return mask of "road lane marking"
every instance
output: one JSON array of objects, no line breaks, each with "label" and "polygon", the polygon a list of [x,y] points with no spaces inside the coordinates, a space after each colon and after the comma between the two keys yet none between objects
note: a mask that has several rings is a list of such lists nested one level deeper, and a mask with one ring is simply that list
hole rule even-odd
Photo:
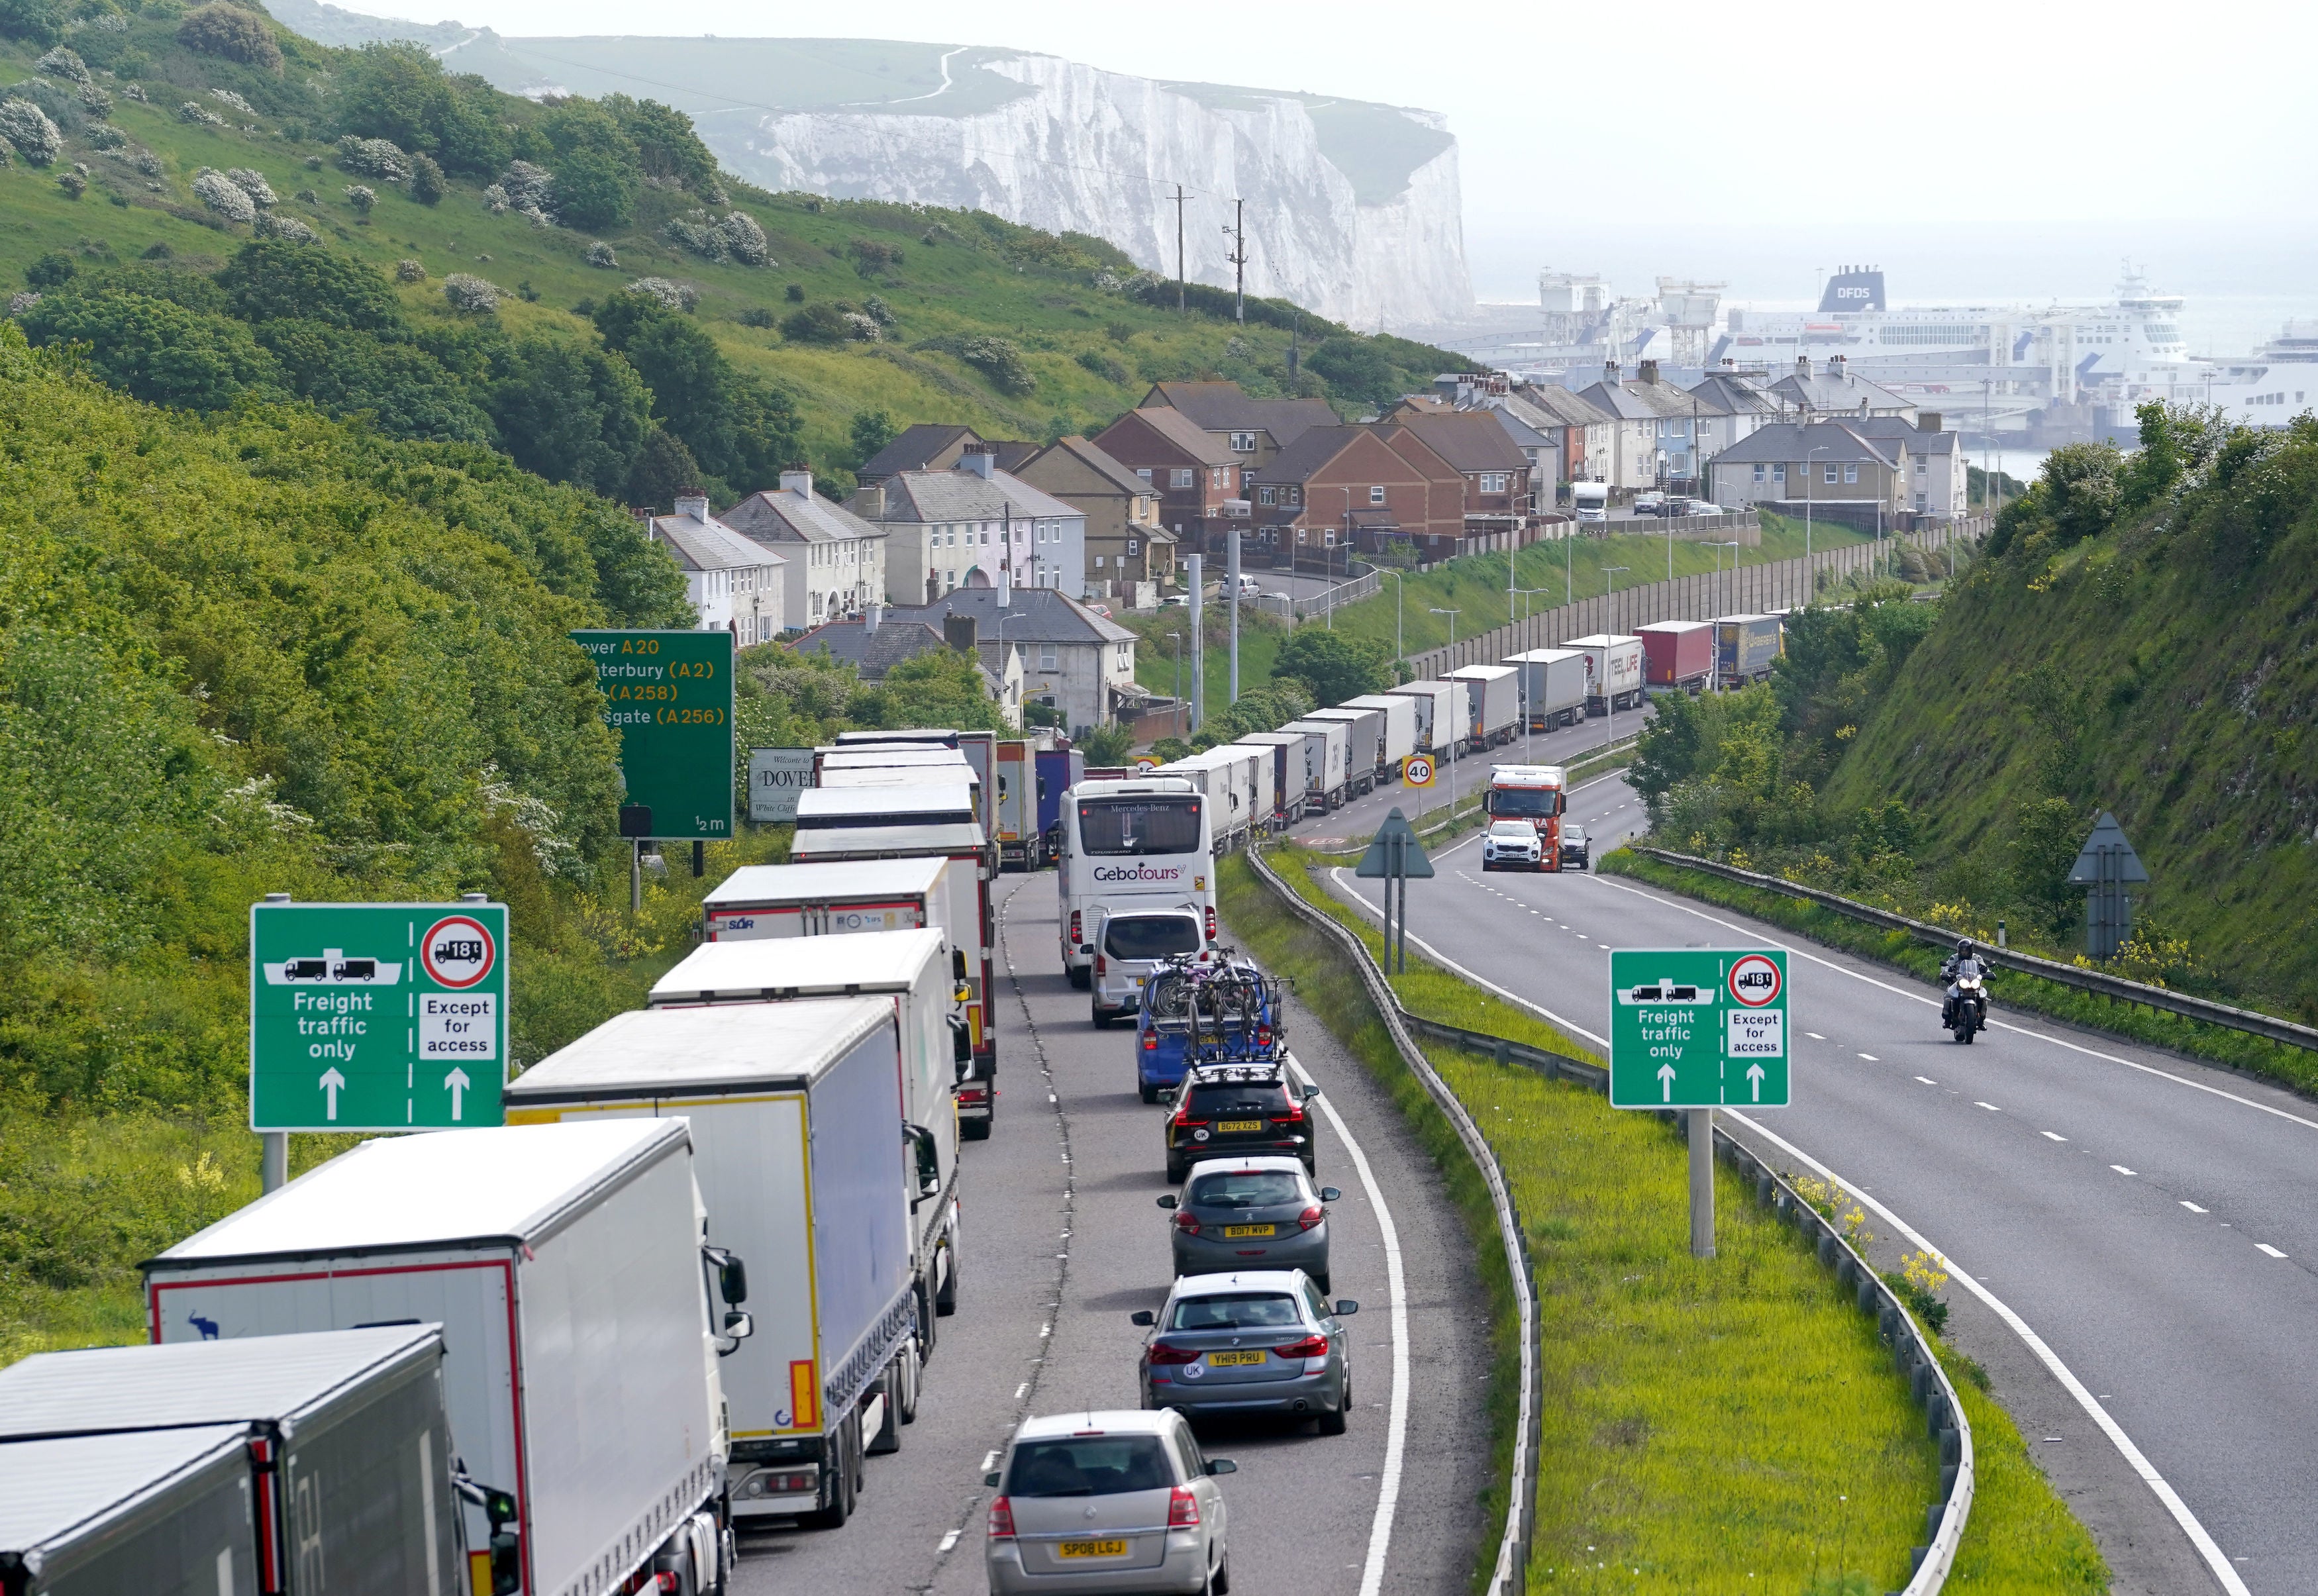
[{"label": "road lane marking", "polygon": [[2122,1175],[2130,1177],[2134,1175],[2135,1171],[2124,1166],[2113,1163],[2110,1168],[2116,1172]]},{"label": "road lane marking", "polygon": [[[2318,1121],[2142,1063],[2071,1042],[2053,1035],[1990,1018],[1986,1028],[2000,1029],[2044,1042],[2088,1056],[2108,1062],[2243,1106],[2316,1131]],[[1927,1006],[1939,1006],[1943,1000],[1891,984],[1796,946],[1773,940],[1773,944],[1792,956],[1802,958],[1855,980]],[[1741,935],[1754,937],[1760,933],[1708,914],[1683,903],[1589,873],[1584,879],[1685,912]]]},{"label": "road lane marking", "polygon": [[2179,1205],[2193,1213],[2201,1215],[2207,1214],[2209,1210],[2188,1200],[2182,1200]]},{"label": "road lane marking", "polygon": [[938,1544],[938,1554],[946,1554],[953,1548],[961,1538],[961,1531],[956,1529],[952,1529],[945,1533]]},{"label": "road lane marking", "polygon": [[2070,1139],[2060,1134],[2048,1131],[2044,1131],[2039,1133],[2047,1139],[2056,1143],[2065,1143]]},{"label": "road lane marking", "polygon": [[1867,1062],[1880,1062],[1876,1055],[1860,1052],[1856,1056]]},{"label": "road lane marking", "polygon": [[1804,1034],[1811,1039],[1823,1041],[1828,1039],[1819,1033],[1806,1031]]},{"label": "road lane marking", "polygon": [[[2229,1596],[2252,1596],[2249,1588],[2186,1502],[2156,1469],[2089,1389],[2015,1311],[1949,1259],[1945,1262],[1951,1275],[2000,1317],[2105,1432],[2129,1466],[2140,1475],[2194,1545]],[[1842,1186],[1918,1248],[1941,1257],[1942,1253],[1886,1206],[1840,1178],[1833,1170],[1738,1110],[1726,1107],[1722,1114],[1810,1167],[1822,1178]]]},{"label": "road lane marking", "polygon": [[1975,1100],[1975,1106],[1992,1112],[2001,1112],[2002,1110],[1994,1105],[1984,1101]]},{"label": "road lane marking", "polygon": [[1918,1075],[1914,1079],[1923,1084],[1937,1086],[1937,1082],[1930,1078],[1924,1077]]},{"label": "road lane marking", "polygon": [[2256,1243],[2258,1250],[2275,1259],[2285,1259],[2288,1256],[2282,1251],[2266,1243]]}]

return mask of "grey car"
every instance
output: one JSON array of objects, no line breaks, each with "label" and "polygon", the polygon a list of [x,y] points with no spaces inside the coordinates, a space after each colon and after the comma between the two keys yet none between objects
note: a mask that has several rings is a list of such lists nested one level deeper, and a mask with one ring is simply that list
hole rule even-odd
[{"label": "grey car", "polygon": [[1226,1504],[1213,1477],[1236,1471],[1231,1459],[1204,1457],[1186,1421],[1174,1412],[1095,1412],[1029,1419],[1011,1438],[1002,1467],[984,1476],[985,1484],[1002,1489],[987,1509],[985,1562],[992,1596],[1024,1596],[1028,1592],[1179,1592],[1185,1596],[1221,1596],[1229,1590]]},{"label": "grey car", "polygon": [[1302,1270],[1266,1270],[1180,1278],[1160,1312],[1137,1311],[1130,1321],[1151,1331],[1139,1361],[1145,1407],[1180,1410],[1188,1415],[1268,1414],[1316,1420],[1322,1435],[1343,1435],[1353,1397],[1348,1328],[1341,1322],[1359,1310],[1356,1301],[1328,1302]]},{"label": "grey car", "polygon": [[1159,1197],[1157,1206],[1172,1213],[1170,1236],[1177,1276],[1253,1269],[1300,1269],[1312,1278],[1324,1296],[1330,1289],[1329,1236],[1326,1206],[1342,1196],[1333,1186],[1315,1190],[1299,1160],[1291,1156],[1268,1156],[1231,1161],[1212,1161],[1195,1167],[1181,1193]]}]

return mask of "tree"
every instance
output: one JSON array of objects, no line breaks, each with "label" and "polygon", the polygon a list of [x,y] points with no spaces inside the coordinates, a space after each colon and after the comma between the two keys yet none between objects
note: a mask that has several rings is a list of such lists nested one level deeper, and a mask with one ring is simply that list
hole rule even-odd
[{"label": "tree", "polygon": [[69,255],[61,251],[49,251],[39,256],[24,272],[27,287],[43,291],[61,287],[74,277],[77,269],[76,261]]},{"label": "tree", "polygon": [[1306,365],[1327,381],[1332,390],[1369,402],[1382,403],[1394,396],[1401,385],[1400,373],[1387,356],[1371,343],[1355,336],[1341,336],[1326,339],[1304,358]]},{"label": "tree", "polygon": [[223,409],[247,389],[275,385],[280,374],[271,356],[253,341],[248,328],[228,318],[192,310],[165,299],[102,289],[93,293],[51,293],[19,316],[26,336],[36,345],[79,342],[90,345],[89,364],[105,382],[148,403],[200,410]]},{"label": "tree", "polygon": [[998,730],[1005,724],[999,706],[988,695],[975,657],[945,647],[935,646],[892,668],[876,686],[856,691],[849,708],[854,719],[867,726],[888,729],[930,726]]},{"label": "tree", "polygon": [[1089,766],[1115,767],[1124,763],[1133,749],[1133,735],[1128,728],[1112,722],[1085,730],[1076,740],[1076,746]]},{"label": "tree", "polygon": [[365,416],[387,436],[441,443],[496,444],[497,431],[470,387],[430,354],[408,341],[388,342],[362,331],[312,319],[283,318],[262,320],[254,330],[258,342],[276,357],[284,385],[329,416]]},{"label": "tree", "polygon": [[714,157],[699,139],[690,117],[660,103],[615,94],[603,97],[599,103],[638,151],[638,167],[645,177],[675,182],[696,195],[717,203],[723,188]]},{"label": "tree", "polygon": [[508,161],[510,139],[490,107],[494,93],[478,78],[450,79],[432,53],[415,42],[372,42],[362,47],[342,67],[330,94],[339,132],[389,140],[406,151],[430,153],[449,171],[472,175],[495,175]]},{"label": "tree", "polygon": [[518,464],[551,480],[584,487],[610,498],[622,494],[632,478],[651,425],[651,395],[631,364],[617,354],[565,340],[535,337],[517,341],[507,353],[488,402],[508,450]]},{"label": "tree", "polygon": [[898,433],[889,414],[880,408],[853,412],[849,427],[849,447],[848,468],[856,471],[890,444]]},{"label": "tree", "polygon": [[669,434],[660,424],[651,425],[633,462],[624,494],[628,505],[656,509],[669,507],[679,491],[703,486],[703,474],[697,462],[681,442]]},{"label": "tree", "polygon": [[407,331],[401,306],[385,275],[358,258],[325,248],[278,239],[256,239],[244,246],[218,277],[235,316],[258,326],[280,318],[301,318],[337,327],[400,335]]},{"label": "tree", "polygon": [[1384,644],[1306,624],[1296,629],[1278,650],[1271,675],[1276,678],[1295,678],[1319,704],[1331,705],[1392,686],[1391,652]]},{"label": "tree", "polygon": [[410,157],[411,173],[409,187],[412,200],[430,206],[437,204],[446,192],[444,169],[435,157],[424,152],[414,152]]},{"label": "tree", "polygon": [[596,103],[583,99],[568,101],[549,112],[541,126],[553,151],[551,161],[555,178],[555,210],[564,225],[600,232],[625,224],[632,219],[640,185],[640,153],[615,119]]},{"label": "tree", "polygon": [[735,371],[698,323],[646,295],[622,291],[607,297],[594,314],[607,345],[624,355],[635,368],[652,395],[652,413],[673,437],[683,444],[706,475],[723,479],[738,493],[760,486],[797,457],[802,444],[795,410],[786,397]]},{"label": "tree", "polygon": [[177,29],[177,41],[188,49],[247,64],[269,72],[280,72],[283,58],[269,27],[259,14],[234,4],[221,3],[204,5],[186,14]]},{"label": "tree", "polygon": [[2091,823],[2071,800],[2058,796],[2024,802],[2015,806],[2010,843],[2012,887],[2016,901],[2053,934],[2064,933],[2074,919],[2084,891],[2067,880]]},{"label": "tree", "polygon": [[779,325],[784,339],[799,344],[838,345],[851,341],[855,335],[853,326],[835,306],[826,301],[815,301],[785,318]]},{"label": "tree", "polygon": [[65,12],[50,0],[0,0],[0,34],[42,46],[53,45],[62,36]]}]

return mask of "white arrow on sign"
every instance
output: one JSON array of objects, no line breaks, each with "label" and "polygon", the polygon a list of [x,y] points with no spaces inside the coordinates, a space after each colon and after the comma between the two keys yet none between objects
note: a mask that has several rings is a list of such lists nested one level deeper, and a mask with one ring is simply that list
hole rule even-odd
[{"label": "white arrow on sign", "polygon": [[326,1071],[319,1079],[319,1085],[326,1094],[326,1120],[335,1121],[337,1111],[337,1092],[347,1085],[346,1080],[334,1065]]},{"label": "white arrow on sign", "polygon": [[472,1083],[463,1069],[455,1066],[445,1078],[445,1084],[451,1091],[453,1097],[452,1117],[455,1122],[463,1117],[463,1094]]},{"label": "white arrow on sign", "polygon": [[1752,1089],[1752,1100],[1756,1103],[1760,1103],[1760,1089],[1765,1072],[1758,1062],[1750,1065],[1746,1073]]},{"label": "white arrow on sign", "polygon": [[1662,1084],[1662,1102],[1670,1104],[1672,1089],[1676,1074],[1672,1063],[1663,1064],[1658,1073]]}]

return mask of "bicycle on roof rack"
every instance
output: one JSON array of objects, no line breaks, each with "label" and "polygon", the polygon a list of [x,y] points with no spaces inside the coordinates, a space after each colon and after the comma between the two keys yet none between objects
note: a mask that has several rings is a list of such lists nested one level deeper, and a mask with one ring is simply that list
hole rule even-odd
[{"label": "bicycle on roof rack", "polygon": [[1161,966],[1146,982],[1138,1018],[1136,1054],[1138,1090],[1145,1103],[1155,1103],[1195,1067],[1228,1063],[1276,1065],[1285,1055],[1284,1029],[1277,1013],[1278,985],[1231,949],[1219,947],[1178,957]]}]

